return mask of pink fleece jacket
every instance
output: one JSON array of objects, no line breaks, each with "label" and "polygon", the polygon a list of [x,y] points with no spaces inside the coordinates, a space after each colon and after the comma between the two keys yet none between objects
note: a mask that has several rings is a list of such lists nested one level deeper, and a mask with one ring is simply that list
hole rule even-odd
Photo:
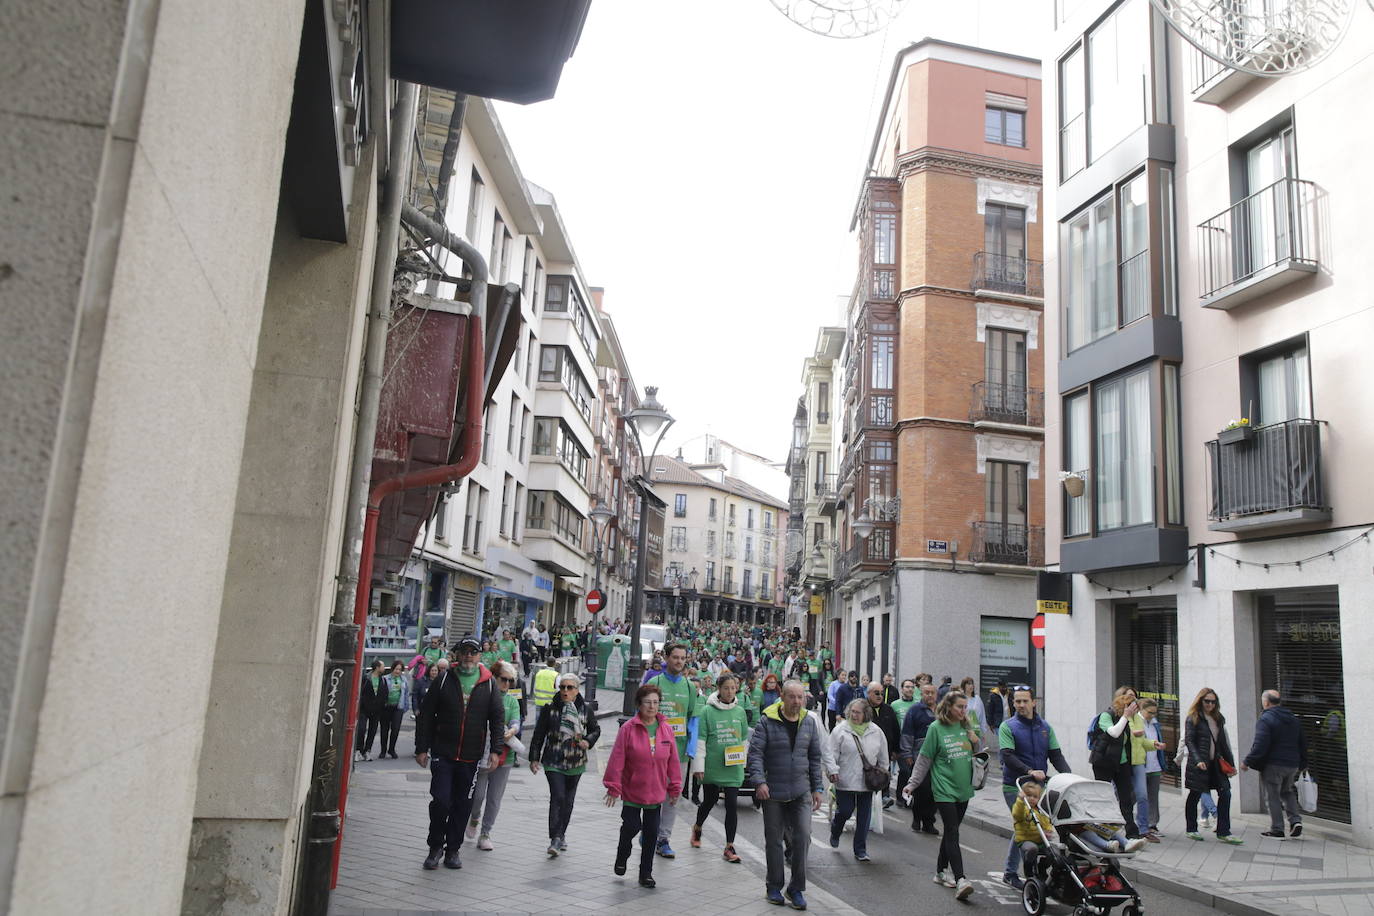
[{"label": "pink fleece jacket", "polygon": [[624,801],[642,805],[652,805],[664,802],[670,785],[680,786],[683,779],[678,758],[676,741],[666,717],[660,713],[653,751],[650,750],[648,729],[637,715],[625,723],[618,731],[610,757],[603,776],[603,783],[609,794]]}]

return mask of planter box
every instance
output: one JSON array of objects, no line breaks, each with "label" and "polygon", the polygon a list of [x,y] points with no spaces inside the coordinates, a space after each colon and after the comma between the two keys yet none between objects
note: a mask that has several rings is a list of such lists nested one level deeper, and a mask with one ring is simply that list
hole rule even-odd
[{"label": "planter box", "polygon": [[1237,445],[1248,444],[1255,438],[1255,427],[1247,425],[1220,431],[1218,435],[1218,440],[1221,445]]}]

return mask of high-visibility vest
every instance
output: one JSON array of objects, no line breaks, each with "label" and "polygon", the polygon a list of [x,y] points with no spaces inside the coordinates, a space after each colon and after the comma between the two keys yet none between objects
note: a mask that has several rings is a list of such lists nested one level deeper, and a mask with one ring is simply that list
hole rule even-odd
[{"label": "high-visibility vest", "polygon": [[534,683],[534,699],[537,707],[542,707],[548,704],[556,694],[557,690],[556,685],[559,672],[555,669],[546,667],[536,673]]}]

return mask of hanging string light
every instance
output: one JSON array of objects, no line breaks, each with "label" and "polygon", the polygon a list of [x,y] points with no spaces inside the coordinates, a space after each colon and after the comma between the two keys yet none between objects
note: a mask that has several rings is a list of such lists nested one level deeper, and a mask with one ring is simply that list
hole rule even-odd
[{"label": "hanging string light", "polygon": [[770,0],[775,7],[796,24],[814,33],[828,37],[844,39],[859,38],[881,31],[898,15],[903,0]]},{"label": "hanging string light", "polygon": [[1181,36],[1203,54],[1229,68],[1255,75],[1273,77],[1306,69],[1328,54],[1347,33],[1355,0],[1285,0],[1279,3],[1218,2],[1214,0],[1151,0],[1152,4]]}]

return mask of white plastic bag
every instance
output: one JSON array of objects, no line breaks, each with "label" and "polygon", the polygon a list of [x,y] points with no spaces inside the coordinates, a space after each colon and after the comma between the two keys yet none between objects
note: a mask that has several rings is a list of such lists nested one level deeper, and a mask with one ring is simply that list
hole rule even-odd
[{"label": "white plastic bag", "polygon": [[1298,776],[1295,786],[1299,807],[1304,811],[1311,813],[1316,811],[1318,806],[1318,786],[1316,782],[1311,776],[1309,771],[1305,770]]},{"label": "white plastic bag", "polygon": [[881,792],[872,792],[870,833],[881,835],[884,833],[884,823],[883,798]]}]

